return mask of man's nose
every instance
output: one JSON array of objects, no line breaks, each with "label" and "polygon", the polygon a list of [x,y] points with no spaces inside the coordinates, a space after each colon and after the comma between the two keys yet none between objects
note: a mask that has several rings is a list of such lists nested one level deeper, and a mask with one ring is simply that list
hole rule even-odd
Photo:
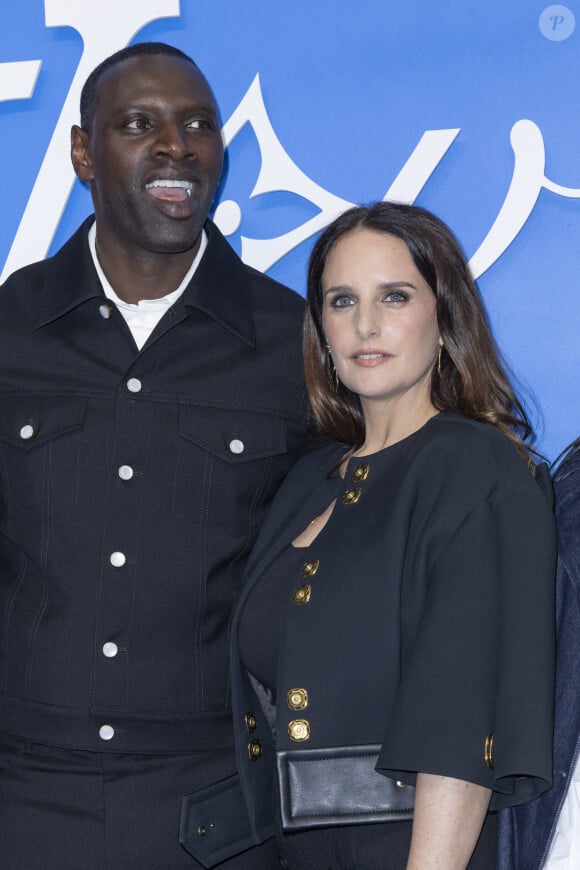
[{"label": "man's nose", "polygon": [[168,121],[159,127],[157,136],[155,140],[154,148],[156,156],[162,156],[169,155],[176,159],[180,159],[184,157],[195,157],[195,150],[192,140],[187,131],[181,124]]}]

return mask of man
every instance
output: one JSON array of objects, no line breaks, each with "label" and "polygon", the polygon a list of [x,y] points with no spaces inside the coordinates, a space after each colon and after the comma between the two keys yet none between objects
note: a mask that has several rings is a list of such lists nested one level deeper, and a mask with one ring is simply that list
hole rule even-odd
[{"label": "man", "polygon": [[580,438],[568,448],[564,459],[554,474],[554,485],[558,534],[558,563],[556,587],[556,628],[557,632],[553,786],[538,799],[499,814],[499,851],[498,870],[572,870],[580,866],[580,694],[579,690],[580,660]]},{"label": "man", "polygon": [[[0,291],[0,867],[4,870],[164,870],[200,867],[177,843],[182,796],[231,774],[234,768],[227,669],[227,623],[244,565],[266,506],[304,443],[304,411],[299,348],[302,300],[295,294],[243,265],[207,217],[221,172],[223,151],[218,110],[209,85],[191,58],[162,43],[131,46],[107,59],[89,76],[81,98],[81,126],[72,128],[72,162],[79,178],[90,185],[95,211],[55,257],[13,274]],[[279,867],[272,843],[223,866],[227,869]]]}]

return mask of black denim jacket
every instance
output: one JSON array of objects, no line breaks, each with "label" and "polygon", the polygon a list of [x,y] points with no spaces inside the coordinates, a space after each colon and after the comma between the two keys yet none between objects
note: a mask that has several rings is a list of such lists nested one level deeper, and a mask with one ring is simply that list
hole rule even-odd
[{"label": "black denim jacket", "polygon": [[29,741],[68,748],[120,752],[177,752],[232,747],[228,670],[228,622],[239,579],[266,506],[303,446],[305,403],[300,356],[303,299],[243,264],[211,222],[206,225],[209,245],[191,282],[139,351],[121,314],[104,296],[86,243],[90,218],[55,257],[14,273],[0,291],[0,731]]}]

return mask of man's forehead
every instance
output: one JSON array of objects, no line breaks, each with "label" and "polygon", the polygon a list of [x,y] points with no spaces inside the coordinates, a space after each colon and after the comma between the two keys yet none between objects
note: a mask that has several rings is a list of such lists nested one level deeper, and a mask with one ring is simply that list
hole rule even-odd
[{"label": "man's forehead", "polygon": [[199,69],[187,60],[172,55],[142,55],[129,58],[122,61],[105,71],[97,84],[96,94],[97,104],[110,110],[117,108],[115,104],[127,102],[138,102],[140,97],[145,100],[148,95],[162,95],[169,98],[191,94],[191,98],[196,101],[202,100],[209,107],[215,107],[215,99],[207,81]]}]

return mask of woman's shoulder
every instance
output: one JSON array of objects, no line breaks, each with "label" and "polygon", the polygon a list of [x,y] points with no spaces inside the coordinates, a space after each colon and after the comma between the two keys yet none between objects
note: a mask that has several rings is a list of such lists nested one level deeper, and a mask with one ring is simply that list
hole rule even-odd
[{"label": "woman's shoulder", "polygon": [[292,466],[279,487],[272,504],[277,507],[301,498],[304,494],[311,491],[316,487],[324,485],[334,469],[336,469],[342,457],[348,449],[345,445],[332,441],[325,441],[302,454]]},{"label": "woman's shoulder", "polygon": [[286,481],[312,476],[326,476],[335,468],[348,449],[347,445],[334,441],[325,439],[301,455],[292,467],[285,480]]},{"label": "woman's shoulder", "polygon": [[478,484],[486,492],[520,489],[535,491],[538,487],[528,464],[517,451],[512,441],[493,425],[470,419],[454,413],[442,412],[433,418],[426,434],[423,452],[423,461],[433,466],[437,463],[445,468],[446,474],[456,478],[460,486]]}]

